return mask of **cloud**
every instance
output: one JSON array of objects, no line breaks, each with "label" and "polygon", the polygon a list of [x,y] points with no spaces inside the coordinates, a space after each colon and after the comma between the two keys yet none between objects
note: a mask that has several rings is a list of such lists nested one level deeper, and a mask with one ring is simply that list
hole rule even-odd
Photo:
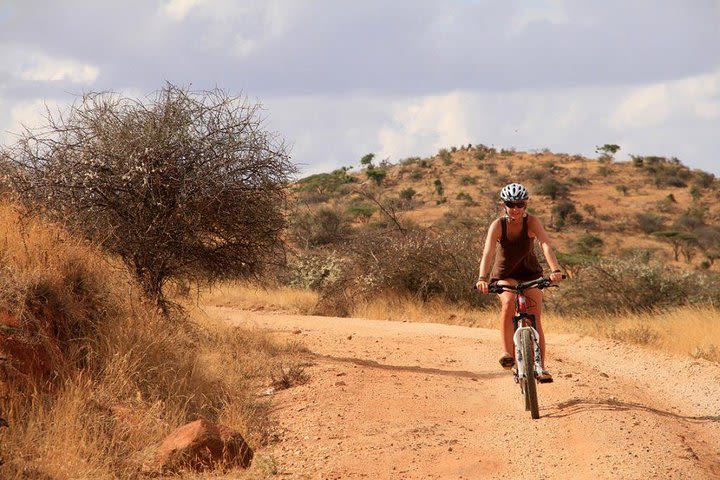
[{"label": "cloud", "polygon": [[378,141],[381,146],[378,156],[382,158],[388,157],[396,159],[408,155],[415,149],[426,151],[430,149],[438,149],[446,146],[467,143],[471,136],[468,130],[471,124],[467,117],[466,103],[473,94],[454,92],[445,95],[431,96],[394,103],[390,110],[391,124],[380,128],[378,135]]},{"label": "cloud", "polygon": [[531,7],[523,6],[511,19],[511,25],[509,30],[513,34],[519,34],[531,24],[546,22],[552,24],[560,25],[569,23],[570,19],[568,13],[564,8],[562,1],[558,0],[549,0],[540,3],[540,5]]},{"label": "cloud", "polygon": [[719,117],[720,93],[720,69],[712,73],[694,76],[671,82],[664,82],[633,89],[623,100],[610,116],[610,123],[617,128],[633,128],[650,127],[665,123],[670,116],[679,117],[695,117],[701,120],[712,120]]},{"label": "cloud", "polygon": [[22,46],[13,48],[7,45],[0,45],[0,56],[3,60],[0,70],[11,76],[23,81],[40,82],[66,82],[89,85],[96,81],[100,73],[98,66],[63,56],[54,56],[38,49],[23,48]]},{"label": "cloud", "polygon": [[168,0],[161,6],[161,11],[166,15],[175,21],[181,21],[185,19],[191,10],[204,2],[204,0]]},{"label": "cloud", "polygon": [[668,87],[663,84],[638,88],[628,96],[620,105],[611,116],[611,122],[618,127],[647,127],[659,124],[666,120],[672,109],[668,92]]}]

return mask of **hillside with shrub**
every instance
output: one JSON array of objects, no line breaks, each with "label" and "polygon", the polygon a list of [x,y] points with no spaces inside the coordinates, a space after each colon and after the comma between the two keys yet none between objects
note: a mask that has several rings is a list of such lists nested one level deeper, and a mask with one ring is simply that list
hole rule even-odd
[{"label": "hillside with shrub", "polygon": [[706,302],[717,304],[718,268],[716,261],[720,256],[720,182],[710,173],[685,167],[678,159],[655,156],[632,156],[630,162],[613,161],[618,145],[603,145],[598,159],[543,151],[525,152],[471,145],[442,150],[430,158],[411,157],[396,164],[376,160],[373,154],[366,155],[355,168],[348,167],[298,180],[293,187],[296,202],[287,236],[293,248],[289,268],[280,273],[282,282],[318,290],[321,295],[318,312],[347,313],[353,304],[390,292],[425,300],[436,298],[477,307],[491,302],[468,289],[475,279],[488,222],[502,213],[497,201],[500,188],[511,181],[525,184],[532,193],[528,211],[540,218],[549,232],[565,270],[574,280],[552,301],[556,310],[567,311],[582,307],[583,292],[590,288],[598,296],[596,304],[609,311],[640,310]]}]

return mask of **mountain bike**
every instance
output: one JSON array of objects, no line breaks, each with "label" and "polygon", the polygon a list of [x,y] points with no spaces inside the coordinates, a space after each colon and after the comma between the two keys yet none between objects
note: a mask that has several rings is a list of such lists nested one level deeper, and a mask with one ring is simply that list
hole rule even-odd
[{"label": "mountain bike", "polygon": [[552,287],[558,287],[548,278],[541,278],[536,280],[520,283],[516,285],[507,285],[494,283],[489,285],[489,293],[495,293],[499,294],[508,291],[515,293],[515,314],[513,318],[513,326],[514,332],[513,339],[515,351],[515,365],[513,369],[514,379],[520,386],[525,405],[525,410],[531,412],[531,418],[539,419],[539,407],[537,393],[537,379],[542,373],[542,363],[539,336],[535,324],[535,315],[527,312],[527,303],[524,291],[533,288],[542,289]]}]

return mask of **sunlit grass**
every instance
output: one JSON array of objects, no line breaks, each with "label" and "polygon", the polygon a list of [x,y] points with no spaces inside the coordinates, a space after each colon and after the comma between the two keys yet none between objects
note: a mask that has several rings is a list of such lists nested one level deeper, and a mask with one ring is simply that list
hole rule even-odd
[{"label": "sunlit grass", "polygon": [[283,311],[288,313],[307,314],[311,313],[317,304],[319,296],[317,292],[305,289],[296,289],[288,287],[265,287],[243,282],[225,282],[204,290],[197,299],[199,304],[217,306],[231,307],[248,310],[262,310]]},{"label": "sunlit grass", "polygon": [[[277,377],[277,372],[289,372],[286,383],[301,379],[296,345],[282,344],[265,331],[239,328],[194,310],[192,319],[181,315],[165,319],[141,295],[141,290],[119,262],[102,253],[100,249],[38,219],[22,215],[10,204],[0,204],[0,261],[4,270],[0,283],[0,312],[5,321],[11,320],[20,328],[0,330],[0,415],[11,427],[0,429],[0,479],[56,478],[120,479],[143,478],[143,467],[151,461],[155,449],[169,432],[189,421],[204,417],[239,431],[253,447],[264,444],[271,435],[267,401],[256,394]],[[32,333],[49,330],[48,324],[54,328],[62,354],[53,359],[53,369],[60,376],[53,382],[41,381],[16,369],[21,363],[7,339],[34,346],[42,340],[51,343],[54,337]],[[294,293],[287,298],[302,297],[308,294]]]}]

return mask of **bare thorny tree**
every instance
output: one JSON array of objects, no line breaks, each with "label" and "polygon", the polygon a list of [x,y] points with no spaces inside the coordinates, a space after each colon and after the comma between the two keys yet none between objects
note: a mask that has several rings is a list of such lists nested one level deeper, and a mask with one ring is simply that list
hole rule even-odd
[{"label": "bare thorny tree", "polygon": [[66,115],[47,113],[44,128],[26,130],[14,146],[6,150],[5,176],[26,203],[42,207],[49,217],[63,222],[122,258],[134,273],[147,294],[165,309],[168,305],[162,289],[169,279],[206,280],[254,275],[282,251],[281,232],[285,225],[286,185],[295,169],[281,140],[263,129],[259,104],[250,104],[243,98],[229,95],[220,90],[194,92],[169,84],[145,101],[127,98],[111,93],[90,93],[77,100]]}]

